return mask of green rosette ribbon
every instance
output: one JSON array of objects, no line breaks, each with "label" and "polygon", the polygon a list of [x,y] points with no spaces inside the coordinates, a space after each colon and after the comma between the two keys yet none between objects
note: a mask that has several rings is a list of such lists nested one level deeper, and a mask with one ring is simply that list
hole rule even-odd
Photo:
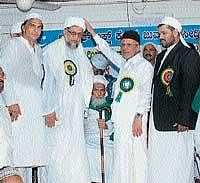
[{"label": "green rosette ribbon", "polygon": [[120,84],[120,90],[118,94],[115,99],[116,102],[120,102],[124,92],[125,93],[126,93],[133,89],[134,85],[134,80],[129,77],[125,77],[121,79]]}]

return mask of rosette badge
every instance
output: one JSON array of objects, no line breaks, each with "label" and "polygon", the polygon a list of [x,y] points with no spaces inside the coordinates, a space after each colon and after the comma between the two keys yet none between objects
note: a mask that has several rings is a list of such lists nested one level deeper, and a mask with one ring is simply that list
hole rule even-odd
[{"label": "rosette badge", "polygon": [[173,96],[173,94],[170,87],[170,83],[173,77],[174,71],[172,68],[168,68],[164,70],[161,75],[161,80],[163,84],[166,88],[166,95]]},{"label": "rosette badge", "polygon": [[120,84],[120,90],[115,100],[116,102],[120,102],[120,101],[122,97],[123,93],[126,93],[132,90],[134,86],[134,80],[129,77],[125,77],[121,79]]},{"label": "rosette badge", "polygon": [[69,60],[65,60],[64,63],[64,68],[65,72],[69,77],[69,85],[72,86],[74,85],[74,79],[75,81],[74,76],[75,76],[77,72],[77,68],[73,61]]}]

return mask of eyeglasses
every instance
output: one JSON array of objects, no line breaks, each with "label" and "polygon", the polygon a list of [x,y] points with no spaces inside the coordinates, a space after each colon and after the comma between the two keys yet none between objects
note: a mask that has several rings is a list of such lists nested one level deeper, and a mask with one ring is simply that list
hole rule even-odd
[{"label": "eyeglasses", "polygon": [[83,32],[78,32],[72,31],[68,28],[64,29],[68,31],[67,32],[72,36],[76,36],[81,37],[83,36]]}]

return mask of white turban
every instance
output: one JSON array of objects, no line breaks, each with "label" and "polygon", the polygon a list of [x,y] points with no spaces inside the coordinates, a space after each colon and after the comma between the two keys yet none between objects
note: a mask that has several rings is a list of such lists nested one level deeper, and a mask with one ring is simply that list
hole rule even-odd
[{"label": "white turban", "polygon": [[182,27],[179,21],[176,19],[172,17],[164,17],[164,18],[161,22],[160,24],[163,24],[168,25],[178,30],[178,32],[181,32],[182,28]]},{"label": "white turban", "polygon": [[24,22],[18,22],[16,23],[11,26],[10,33],[12,34],[17,33],[21,33],[22,32],[21,27],[23,23]]},{"label": "white turban", "polygon": [[107,58],[103,55],[98,53],[99,54],[95,54],[91,59],[91,61],[92,65],[98,69],[100,69],[105,70],[108,64],[108,62]]},{"label": "white turban", "polygon": [[158,53],[162,50],[161,49],[160,45],[157,45],[152,42],[147,42],[142,46],[144,50],[145,45],[146,46],[149,45],[149,44],[154,46]]},{"label": "white turban", "polygon": [[28,14],[25,18],[25,22],[26,21],[30,19],[38,19],[42,21],[42,16],[37,13],[30,13],[32,14]]},{"label": "white turban", "polygon": [[180,34],[180,39],[182,43],[186,46],[190,48],[190,47],[183,38],[181,34],[182,27],[179,21],[176,19],[172,17],[164,17],[164,18],[161,22],[160,24],[163,24],[168,25],[176,29]]},{"label": "white turban", "polygon": [[100,83],[104,85],[105,85],[105,88],[107,86],[108,82],[103,75],[95,75],[93,78],[93,83],[95,84],[96,83]]},{"label": "white turban", "polygon": [[82,28],[84,31],[85,29],[85,22],[83,18],[79,17],[68,17],[67,19],[66,17],[64,24],[64,28],[70,27],[73,26],[78,26]]},{"label": "white turban", "polygon": [[143,50],[145,46],[150,45],[152,45],[157,51],[157,45],[156,45],[152,42],[146,42],[143,46]]}]

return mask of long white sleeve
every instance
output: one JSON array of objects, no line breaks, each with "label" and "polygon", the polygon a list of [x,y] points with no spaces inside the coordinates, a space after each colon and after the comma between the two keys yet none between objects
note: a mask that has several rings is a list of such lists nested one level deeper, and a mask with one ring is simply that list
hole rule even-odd
[{"label": "long white sleeve", "polygon": [[4,91],[3,89],[2,95],[4,99],[7,106],[11,105],[12,104],[17,104],[18,102],[17,96],[15,90],[15,79],[12,72],[13,72],[18,68],[13,68],[14,66],[14,64],[12,63],[16,57],[16,50],[17,52],[14,42],[11,40],[9,40],[9,43],[5,44],[1,49],[0,64],[0,68],[1,66],[5,74],[4,87]]},{"label": "long white sleeve", "polygon": [[79,56],[78,54],[77,58],[80,57],[82,58],[82,62],[80,64],[80,69],[82,77],[81,76],[82,82],[83,84],[81,85],[84,98],[84,103],[86,108],[89,107],[90,100],[93,86],[93,73],[92,66],[89,60],[86,56],[83,49],[82,45],[79,45]]},{"label": "long white sleeve", "polygon": [[54,76],[54,72],[51,70],[48,62],[50,61],[50,56],[49,58],[48,52],[44,52],[43,65],[44,65],[45,75],[43,85],[43,95],[44,93],[43,102],[43,114],[45,115],[54,112],[58,109],[59,105],[59,97],[58,86],[56,85],[56,81]]},{"label": "long white sleeve", "polygon": [[140,66],[141,68],[142,73],[141,74],[142,78],[140,78],[139,87],[139,101],[136,110],[138,113],[143,114],[148,111],[149,111],[150,107],[151,97],[151,90],[153,74],[153,68],[149,63],[145,63]]},{"label": "long white sleeve", "polygon": [[100,51],[112,62],[120,68],[122,67],[123,64],[124,66],[125,59],[119,54],[112,49],[104,39],[100,38],[100,36],[96,34],[94,37],[93,37]]}]

